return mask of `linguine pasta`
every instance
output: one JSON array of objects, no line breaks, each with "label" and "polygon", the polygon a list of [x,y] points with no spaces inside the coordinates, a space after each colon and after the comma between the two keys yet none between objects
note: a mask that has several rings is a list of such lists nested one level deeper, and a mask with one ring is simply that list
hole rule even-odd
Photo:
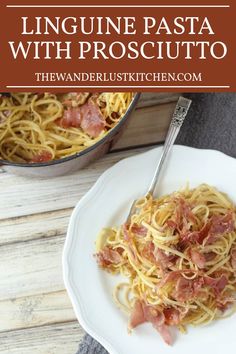
[{"label": "linguine pasta", "polygon": [[173,342],[169,328],[175,325],[180,331],[185,332],[187,324],[195,326],[209,323],[215,320],[226,316],[226,310],[235,311],[236,278],[236,248],[235,207],[225,194],[208,185],[204,184],[192,190],[187,187],[182,190],[157,199],[148,196],[137,201],[137,212],[132,216],[130,224],[125,224],[118,228],[103,229],[97,240],[97,259],[100,266],[113,274],[121,274],[128,280],[118,284],[114,291],[114,299],[118,306],[130,316],[129,329],[134,328],[144,322],[151,322],[169,345]]},{"label": "linguine pasta", "polygon": [[47,93],[43,94],[31,93],[13,93],[8,96],[0,96],[0,158],[6,160],[13,162],[42,162],[55,159],[59,159],[79,152],[92,145],[105,136],[109,130],[113,128],[125,114],[131,102],[133,97],[132,93],[101,93],[97,94],[85,93],[53,94]]}]

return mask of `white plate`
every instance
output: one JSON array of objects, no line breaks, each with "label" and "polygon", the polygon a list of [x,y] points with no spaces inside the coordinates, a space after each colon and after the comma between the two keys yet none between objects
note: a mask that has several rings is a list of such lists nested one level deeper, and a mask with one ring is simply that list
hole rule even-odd
[{"label": "white plate", "polygon": [[[95,249],[95,240],[100,229],[105,226],[114,226],[124,222],[132,200],[145,194],[161,151],[160,147],[140,155],[123,160],[112,167],[101,176],[93,187],[76,206],[71,217],[63,257],[64,280],[79,322],[87,332],[97,340],[112,354],[155,354],[159,353],[184,354],[214,353],[219,354],[225,353],[230,354],[235,352],[236,317],[234,316],[205,327],[189,328],[187,335],[178,334],[173,347],[168,347],[150,324],[145,324],[137,328],[130,336],[127,332],[127,325],[128,319],[115,305],[112,298],[112,289],[119,279],[99,269],[93,256]],[[190,181],[191,188],[204,182],[215,186],[229,195],[236,203],[236,160],[216,151],[195,149],[181,146],[175,146],[172,152],[162,180],[158,187],[159,194],[168,193],[180,188]]]}]

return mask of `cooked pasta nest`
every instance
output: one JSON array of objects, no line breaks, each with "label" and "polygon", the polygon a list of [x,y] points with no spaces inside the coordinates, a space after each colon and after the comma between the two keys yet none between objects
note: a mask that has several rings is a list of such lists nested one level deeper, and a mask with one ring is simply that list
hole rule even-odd
[{"label": "cooked pasta nest", "polygon": [[121,274],[127,281],[118,284],[114,290],[114,298],[119,308],[129,315],[129,330],[145,322],[150,322],[157,329],[168,344],[173,343],[169,327],[177,327],[181,332],[185,332],[187,324],[195,326],[209,323],[219,318],[223,318],[235,311],[236,277],[236,248],[235,207],[226,195],[210,185],[203,184],[193,189],[185,188],[181,190],[157,199],[147,196],[138,200],[136,204],[136,212],[132,217],[130,223],[126,223],[117,228],[106,228],[102,230],[97,239],[97,260],[100,267],[114,274]]}]

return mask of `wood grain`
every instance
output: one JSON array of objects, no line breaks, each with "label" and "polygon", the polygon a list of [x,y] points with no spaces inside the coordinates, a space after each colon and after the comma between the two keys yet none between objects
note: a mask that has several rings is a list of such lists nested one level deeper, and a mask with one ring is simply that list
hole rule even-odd
[{"label": "wood grain", "polygon": [[[64,201],[56,200],[51,204],[47,202],[54,199],[50,196],[55,193],[53,185],[47,187],[42,199],[43,213],[29,215],[17,218],[2,220],[1,226],[0,269],[1,278],[0,297],[0,312],[2,316],[0,320],[0,331],[10,330],[61,321],[65,318],[73,319],[74,315],[64,291],[61,262],[62,252],[68,220],[71,213],[71,209],[54,210],[59,206],[64,206]],[[94,172],[104,170],[122,157],[127,157],[133,154],[147,150],[142,148],[131,151],[110,154],[104,159],[101,170],[101,164],[95,168],[91,168],[90,179],[82,189],[89,189],[91,183],[96,181],[97,176]],[[29,193],[26,194],[27,198],[24,209],[28,213],[36,210],[35,201],[37,201],[36,206],[40,204],[40,196],[42,188],[34,188],[40,182],[34,179],[27,180]],[[24,182],[25,178],[8,175],[8,185],[15,186],[15,191],[19,196],[18,187],[16,181]],[[69,192],[64,195],[68,200],[71,195],[70,203],[73,207],[83,193],[77,193],[75,199],[73,193]],[[80,181],[80,171],[73,178],[77,186],[77,192],[81,190]],[[13,205],[8,205],[8,217],[20,207]],[[58,189],[60,179],[64,184],[64,176],[57,180]],[[3,244],[14,239],[15,243]],[[10,235],[14,226],[14,236]],[[45,180],[39,181],[45,185]],[[68,309],[68,315],[64,315]],[[69,182],[69,186],[74,185]],[[4,199],[4,192],[2,198]]]},{"label": "wood grain", "polygon": [[12,245],[8,245],[0,247],[0,272],[1,276],[0,297],[0,301],[7,300],[7,299],[58,291],[64,289],[64,286],[62,276],[62,266],[61,257],[64,240],[63,236],[46,239],[40,239],[35,241],[16,243],[13,248]]},{"label": "wood grain", "polygon": [[62,176],[47,180],[39,179],[31,179],[18,176],[12,175],[6,173],[1,175],[0,184],[1,197],[0,212],[0,220],[54,211],[74,207],[79,200],[90,188],[104,171],[122,159],[146,150],[148,148],[140,148],[127,151],[123,151],[109,154],[95,163],[91,164],[88,168],[67,176]]},{"label": "wood grain", "polygon": [[162,93],[149,92],[145,93],[142,93],[139,100],[137,107],[141,107],[139,108],[150,106],[162,104],[166,103],[175,102],[177,101],[180,95],[180,93]]},{"label": "wood grain", "polygon": [[176,103],[177,102],[165,104],[144,108],[146,109],[137,109],[135,113],[131,118],[128,129],[126,129],[123,135],[114,147],[113,150],[116,150],[145,145],[156,144],[164,141],[166,134]]},{"label": "wood grain", "polygon": [[21,242],[42,238],[55,237],[53,236],[65,235],[68,224],[69,218],[73,209],[71,208],[65,209],[37,214],[11,218],[0,221],[0,245]]},{"label": "wood grain", "polygon": [[0,354],[75,354],[78,348],[78,346],[84,334],[84,332],[77,322],[70,322],[68,323],[64,323],[23,330],[0,333]]}]

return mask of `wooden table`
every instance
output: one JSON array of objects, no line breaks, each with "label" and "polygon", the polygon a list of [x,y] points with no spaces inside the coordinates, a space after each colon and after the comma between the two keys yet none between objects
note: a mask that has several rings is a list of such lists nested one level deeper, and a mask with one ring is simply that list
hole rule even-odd
[{"label": "wooden table", "polygon": [[29,179],[12,175],[0,170],[0,354],[74,354],[84,334],[83,330],[77,321],[63,283],[61,259],[67,226],[73,208],[80,199],[90,188],[104,171],[118,161],[148,149],[163,141],[178,95],[174,94],[162,94],[148,93],[142,95],[135,114],[127,130],[111,152],[85,169],[71,175],[46,180],[38,179]]}]

